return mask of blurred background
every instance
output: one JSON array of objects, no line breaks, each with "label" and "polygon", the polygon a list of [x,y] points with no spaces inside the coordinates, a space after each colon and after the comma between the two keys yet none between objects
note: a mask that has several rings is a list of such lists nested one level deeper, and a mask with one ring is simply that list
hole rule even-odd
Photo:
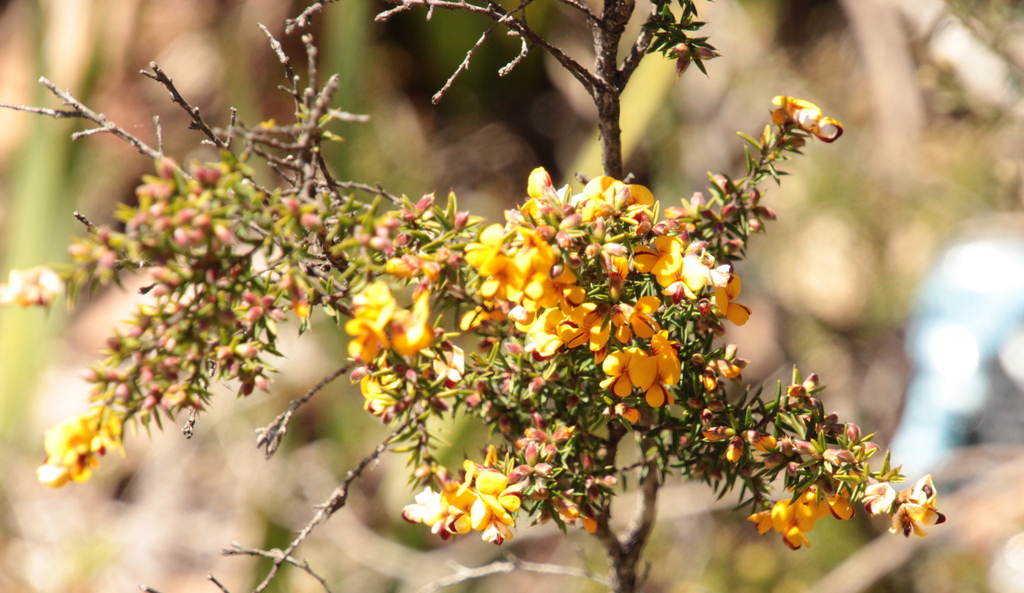
[{"label": "blurred background", "polygon": [[[822,521],[811,536],[814,548],[792,553],[775,536],[761,538],[727,500],[716,504],[701,486],[667,486],[650,548],[647,592],[1024,592],[1024,418],[1020,388],[1024,379],[1024,221],[1022,217],[1024,3],[1006,0],[719,0],[697,4],[721,58],[708,62],[709,77],[692,68],[676,80],[674,63],[652,55],[637,72],[624,101],[627,168],[667,206],[704,188],[707,171],[742,174],[742,143],[734,132],[760,133],[778,93],[806,98],[846,125],[835,145],[812,144],[765,197],[780,219],[752,241],[751,258],[739,268],[753,318],[728,336],[752,362],[744,374],[749,383],[787,379],[792,366],[822,375],[826,407],[878,434],[913,477],[933,471],[949,521],[927,538],[907,541],[888,534],[883,520]],[[283,547],[353,465],[387,434],[346,381],[340,379],[303,408],[275,459],[265,461],[251,434],[343,361],[343,343],[330,324],[315,325],[312,338],[290,344],[271,392],[236,401],[227,390],[186,441],[177,429],[129,436],[127,460],[108,455],[90,482],[52,491],[36,483],[44,429],[86,408],[87,389],[77,376],[138,296],[130,290],[102,292],[69,311],[4,310],[0,320],[0,592],[39,592],[216,591],[205,575],[213,574],[233,592],[252,590],[267,564],[219,554],[234,541],[250,547]],[[470,15],[411,11],[380,24],[372,20],[386,5],[365,0],[345,0],[328,6],[313,28],[320,47],[321,72],[342,75],[336,107],[372,116],[371,123],[338,128],[347,141],[330,148],[337,175],[413,196],[454,189],[468,209],[493,219],[525,194],[527,172],[542,164],[559,180],[599,173],[594,110],[582,88],[537,49],[504,79],[496,74],[518,51],[518,41],[497,33],[488,39],[438,107],[430,102],[488,24]],[[307,5],[304,0],[0,0],[0,102],[60,107],[36,82],[41,74],[151,144],[158,114],[166,152],[183,162],[214,157],[161,86],[137,74],[153,59],[209,121],[225,126],[232,106],[244,122],[290,121],[291,100],[276,88],[284,77],[257,23],[279,36],[296,64],[304,62],[297,37],[283,38],[283,21]],[[0,272],[65,260],[67,238],[83,230],[70,214],[77,209],[97,223],[109,222],[115,203],[134,200],[134,188],[153,163],[114,138],[96,135],[71,143],[77,124],[0,109]],[[412,592],[451,573],[447,560],[477,567],[510,551],[525,559],[604,569],[601,551],[581,532],[564,537],[551,526],[523,529],[500,549],[468,536],[446,544],[398,516],[410,499],[400,456],[392,456],[357,484],[348,505],[297,551],[338,591]],[[531,24],[581,61],[590,62],[590,38],[563,5],[547,0],[530,7]],[[598,584],[562,577],[515,573],[459,584],[450,591],[602,590]],[[321,591],[307,574],[286,568],[271,591]],[[618,513],[624,522],[632,511],[627,497]]]}]

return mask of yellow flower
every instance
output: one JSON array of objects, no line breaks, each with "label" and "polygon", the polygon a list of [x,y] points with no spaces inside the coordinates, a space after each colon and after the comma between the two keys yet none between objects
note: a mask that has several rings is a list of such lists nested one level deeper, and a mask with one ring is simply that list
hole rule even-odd
[{"label": "yellow flower", "polygon": [[731,274],[727,284],[723,287],[716,287],[714,298],[715,305],[723,315],[733,323],[738,326],[745,324],[749,318],[751,311],[749,307],[732,301],[740,295],[742,285],[738,275]]},{"label": "yellow flower", "polygon": [[649,210],[655,204],[655,199],[651,191],[644,186],[632,184],[627,185],[620,181],[607,176],[599,176],[591,180],[584,188],[581,196],[576,197],[576,203],[584,223],[588,223],[600,218],[607,218],[617,211],[631,214],[643,210]]},{"label": "yellow flower", "polygon": [[788,122],[814,135],[824,142],[831,142],[839,138],[843,132],[842,123],[830,117],[825,117],[818,106],[807,101],[786,96],[776,96],[772,102],[777,108],[772,115],[773,124],[780,125]]},{"label": "yellow flower", "polygon": [[471,519],[469,511],[476,499],[472,492],[462,490],[457,482],[443,484],[441,491],[435,492],[428,487],[415,497],[415,504],[407,505],[402,512],[402,518],[411,523],[422,523],[431,527],[431,531],[446,540],[452,535],[468,533],[471,529]]},{"label": "yellow flower", "polygon": [[599,352],[606,347],[611,327],[607,322],[605,314],[606,307],[601,307],[594,303],[586,302],[572,309],[569,319],[569,323],[563,323],[561,336],[569,348],[574,348],[586,343],[592,352]]},{"label": "yellow flower", "polygon": [[88,480],[93,469],[99,465],[98,457],[103,456],[108,448],[118,449],[123,454],[121,418],[101,406],[94,406],[84,414],[62,422],[45,433],[44,445],[47,455],[44,465],[37,469],[37,476],[40,482],[47,486],[55,488],[63,486],[70,480],[81,482]]},{"label": "yellow flower", "polygon": [[756,523],[759,534],[763,534],[772,529],[781,534],[786,545],[794,550],[803,547],[810,547],[810,541],[806,536],[814,527],[817,520],[830,514],[840,519],[847,519],[853,515],[853,510],[845,496],[838,495],[819,500],[816,488],[812,486],[793,500],[782,500],[775,503],[770,510],[763,511],[749,515],[748,520]]},{"label": "yellow flower", "polygon": [[685,245],[679,237],[674,235],[664,235],[656,238],[653,247],[637,246],[634,251],[633,259],[634,265],[639,272],[654,274],[660,285],[664,287],[672,283],[682,264],[682,254],[685,249]]},{"label": "yellow flower", "polygon": [[436,358],[433,363],[433,368],[438,377],[445,377],[445,386],[449,388],[453,388],[460,382],[465,371],[465,357],[463,349],[446,341],[443,353],[443,358]]},{"label": "yellow flower", "polygon": [[498,544],[507,539],[512,539],[513,535],[509,528],[515,526],[515,520],[511,515],[520,509],[522,497],[522,485],[509,485],[507,476],[497,470],[484,468],[475,476],[475,486],[477,498],[470,511],[472,529],[483,532],[482,539]]},{"label": "yellow flower", "polygon": [[527,346],[527,351],[531,352],[536,359],[542,360],[552,357],[565,343],[563,338],[565,334],[561,327],[562,322],[569,318],[558,308],[546,310],[541,316],[536,318],[528,328],[527,334],[530,340]]},{"label": "yellow flower", "polygon": [[602,388],[610,388],[617,397],[628,397],[634,387],[647,391],[654,382],[657,371],[657,362],[644,351],[636,347],[626,348],[626,349],[610,353],[603,362],[602,368],[609,377],[603,380],[600,384]]},{"label": "yellow flower", "polygon": [[543,205],[556,205],[558,197],[551,178],[548,172],[542,167],[538,167],[531,172],[528,179],[527,195],[531,198],[519,208],[521,212],[534,218],[538,218],[540,213],[540,207]]},{"label": "yellow flower", "polygon": [[661,331],[660,325],[651,315],[657,312],[661,305],[660,301],[657,297],[648,295],[640,298],[633,307],[628,319],[633,332],[637,336],[643,339],[649,339],[653,337],[655,333]]},{"label": "yellow flower", "polygon": [[430,290],[424,289],[416,292],[412,311],[401,310],[394,313],[392,319],[392,340],[394,350],[403,356],[412,357],[419,353],[419,351],[430,346],[434,340],[433,328],[429,321],[430,312],[429,307]]},{"label": "yellow flower", "polygon": [[14,304],[24,307],[35,305],[48,306],[63,290],[63,281],[51,268],[39,266],[24,270],[10,270],[8,285],[0,285],[0,305],[10,305]]},{"label": "yellow flower", "polygon": [[478,243],[471,243],[466,246],[464,257],[466,262],[471,266],[477,269],[481,277],[485,279],[480,288],[480,294],[486,299],[505,299],[508,285],[510,281],[510,275],[516,273],[503,249],[505,237],[503,227],[497,224],[493,224],[485,229],[480,235]]},{"label": "yellow flower", "polygon": [[645,396],[647,403],[654,408],[675,403],[671,392],[666,389],[665,385],[674,385],[679,382],[681,375],[681,364],[678,358],[677,350],[678,344],[668,338],[668,331],[660,331],[651,338],[650,357],[655,363],[655,371],[654,378]]},{"label": "yellow flower", "polygon": [[401,384],[401,380],[393,375],[389,374],[385,377],[376,377],[369,374],[360,380],[360,390],[364,397],[364,409],[377,416],[387,421],[394,407],[400,401],[395,397],[394,392]]},{"label": "yellow flower", "polygon": [[498,224],[491,224],[480,234],[479,243],[471,243],[466,246],[464,259],[467,263],[478,270],[481,275],[487,277],[495,275],[505,266],[507,259],[503,253],[504,235],[503,227]]},{"label": "yellow flower", "polygon": [[908,538],[912,534],[922,537],[928,535],[921,525],[929,526],[943,523],[946,517],[935,508],[937,503],[937,493],[932,482],[931,475],[926,475],[917,482],[913,487],[902,490],[896,500],[896,509],[893,514],[890,532],[895,533],[901,533]]},{"label": "yellow flower", "polygon": [[381,282],[374,282],[353,299],[353,318],[346,323],[346,332],[353,337],[348,346],[348,351],[351,358],[360,361],[367,362],[376,358],[382,348],[390,347],[385,329],[395,311],[396,303],[387,285]]},{"label": "yellow flower", "polygon": [[499,322],[505,320],[505,314],[501,309],[494,307],[492,304],[486,307],[478,306],[462,315],[459,326],[462,331],[469,331],[478,327],[485,322],[490,321]]},{"label": "yellow flower", "polygon": [[511,251],[509,256],[513,273],[509,275],[509,300],[520,301],[523,296],[539,303],[547,297],[556,299],[548,306],[553,306],[557,301],[558,295],[554,290],[550,274],[555,261],[555,256],[551,247],[537,232],[522,227],[517,235],[521,243]]}]

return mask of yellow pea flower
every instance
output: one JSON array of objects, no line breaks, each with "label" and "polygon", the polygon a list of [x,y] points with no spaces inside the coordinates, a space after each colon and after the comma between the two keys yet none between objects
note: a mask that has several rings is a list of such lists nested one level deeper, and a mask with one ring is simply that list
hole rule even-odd
[{"label": "yellow pea flower", "polygon": [[419,353],[419,351],[430,346],[434,340],[433,328],[429,321],[430,314],[429,306],[430,290],[418,290],[414,297],[413,311],[401,310],[394,313],[391,326],[392,330],[392,341],[394,350],[403,356],[412,357]]},{"label": "yellow pea flower", "polygon": [[777,108],[772,115],[773,124],[780,125],[789,122],[814,135],[824,142],[832,142],[839,138],[843,132],[842,123],[830,117],[825,117],[818,106],[808,101],[786,96],[776,96],[772,102]]},{"label": "yellow pea flower", "polygon": [[733,323],[738,326],[745,324],[749,318],[751,312],[750,308],[742,304],[734,302],[734,299],[738,297],[741,291],[742,287],[741,281],[738,275],[731,274],[727,284],[716,288],[714,298],[715,305],[722,314]]},{"label": "yellow pea flower", "polygon": [[646,392],[652,385],[656,376],[657,368],[656,361],[640,348],[633,347],[610,353],[603,362],[602,367],[604,372],[610,376],[600,383],[602,388],[610,388],[617,397],[626,397],[630,395],[633,387],[640,388]]},{"label": "yellow pea flower", "polygon": [[345,331],[354,338],[349,343],[348,350],[350,357],[356,360],[367,362],[376,358],[382,348],[389,348],[389,342],[385,329],[396,309],[396,304],[389,288],[382,282],[375,282],[353,298],[353,319],[346,322]]},{"label": "yellow pea flower", "polygon": [[44,465],[37,469],[37,477],[42,484],[54,488],[61,487],[69,481],[82,482],[88,480],[93,469],[99,465],[99,457],[103,456],[108,448],[120,450],[123,454],[121,418],[102,406],[94,406],[87,412],[59,424],[45,433],[44,445],[47,455]]}]

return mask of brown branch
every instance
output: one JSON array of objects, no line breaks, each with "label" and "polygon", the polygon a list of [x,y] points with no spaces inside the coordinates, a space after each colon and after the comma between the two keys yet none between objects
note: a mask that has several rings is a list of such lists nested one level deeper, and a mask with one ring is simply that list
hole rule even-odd
[{"label": "brown branch", "polygon": [[348,181],[334,181],[335,187],[342,189],[352,189],[380,195],[397,204],[401,204],[401,198],[384,190],[380,184],[372,185],[358,182]]},{"label": "brown branch", "polygon": [[146,143],[109,120],[102,114],[95,112],[71,95],[69,91],[60,89],[45,77],[40,77],[39,82],[72,109],[66,110],[58,110],[28,106],[22,106],[0,103],[0,108],[5,108],[48,116],[57,119],[73,118],[89,120],[100,127],[72,134],[73,139],[96,133],[109,133],[119,138],[135,148],[144,155],[154,160],[162,160],[166,157],[162,152],[151,147]]},{"label": "brown branch", "polygon": [[[291,554],[310,534],[316,527],[330,518],[334,513],[343,508],[347,500],[348,489],[352,482],[361,475],[370,464],[376,462],[380,456],[397,437],[406,431],[413,420],[409,420],[399,426],[375,448],[373,452],[361,460],[355,469],[349,471],[342,483],[336,487],[327,501],[317,507],[317,512],[307,524],[283,551],[274,559],[274,563],[261,583],[254,589],[252,593],[262,593],[269,585],[277,575],[282,565]],[[416,415],[411,416],[415,420]]]},{"label": "brown branch", "polygon": [[[426,7],[431,11],[436,8],[482,15],[502,24],[530,42],[542,48],[552,56],[590,92],[600,81],[588,70],[574,59],[542,37],[523,21],[514,17],[512,13],[493,3],[486,6],[480,6],[463,1],[449,0],[386,0],[391,3],[406,7]],[[390,9],[378,14],[375,20],[379,22],[386,20],[396,13],[397,9]]]},{"label": "brown branch", "polygon": [[234,556],[239,555],[260,557],[287,563],[300,568],[320,583],[320,584],[327,593],[332,593],[326,581],[311,568],[307,560],[300,561],[290,556],[285,556],[283,552],[279,549],[265,550],[250,548],[245,548],[236,542],[232,542],[231,547],[222,549],[221,553],[225,556]]},{"label": "brown branch", "polygon": [[619,69],[620,75],[620,83],[623,87],[627,84],[633,73],[647,54],[647,52],[654,38],[654,31],[646,25],[652,23],[657,15],[657,8],[652,4],[651,11],[648,16],[647,20],[641,28],[640,32],[622,63]]},{"label": "brown branch", "polygon": [[277,416],[274,421],[266,426],[255,430],[257,437],[257,448],[264,448],[266,458],[270,459],[276,451],[282,438],[286,434],[289,423],[295,411],[310,400],[313,396],[337,378],[351,369],[353,365],[349,364],[335,370],[310,389],[302,396],[292,401],[284,412]]},{"label": "brown branch", "polygon": [[451,87],[459,75],[464,71],[468,70],[470,60],[476,51],[482,44],[490,34],[501,22],[496,21],[481,34],[476,42],[466,53],[465,57],[453,73],[444,84],[442,88],[433,95],[431,99],[432,104],[437,105]]},{"label": "brown branch", "polygon": [[221,593],[231,593],[213,574],[207,575],[207,579],[220,589]]},{"label": "brown branch", "polygon": [[318,12],[322,10],[325,4],[333,3],[338,0],[318,0],[306,8],[297,17],[285,20],[285,34],[291,34],[297,28],[305,28],[310,24],[314,15]]},{"label": "brown branch", "polygon": [[420,589],[418,593],[434,593],[440,589],[476,579],[498,574],[506,574],[516,570],[544,574],[568,576],[592,580],[603,585],[609,585],[608,580],[587,570],[568,566],[529,562],[523,560],[510,553],[505,553],[506,561],[498,561],[476,568],[470,568],[454,562],[447,563],[456,574],[438,580]]},{"label": "brown branch", "polygon": [[271,47],[285,71],[285,76],[293,85],[294,90],[297,78],[291,65],[290,59],[284,52],[281,44],[272,34],[266,26],[261,23],[257,23],[258,26],[268,39]]},{"label": "brown branch", "polygon": [[150,62],[149,66],[153,73],[141,69],[141,74],[162,84],[170,94],[172,101],[182,107],[189,115],[192,120],[189,128],[200,130],[216,147],[227,150],[227,143],[217,136],[206,122],[202,119],[199,108],[186,101],[174,85],[173,80],[160,69],[156,62]]}]

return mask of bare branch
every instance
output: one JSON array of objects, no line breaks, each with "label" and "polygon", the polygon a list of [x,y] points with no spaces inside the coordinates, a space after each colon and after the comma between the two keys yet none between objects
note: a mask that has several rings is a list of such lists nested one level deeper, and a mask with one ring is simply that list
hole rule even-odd
[{"label": "bare branch", "polygon": [[222,550],[222,555],[228,556],[243,555],[266,558],[287,563],[297,567],[301,569],[318,581],[323,588],[328,593],[332,593],[326,581],[311,568],[307,560],[300,561],[291,556],[285,556],[282,551],[278,549],[266,550],[251,548],[245,548],[236,542],[232,542],[231,548],[226,548]]},{"label": "bare branch", "polygon": [[479,38],[476,42],[467,52],[463,60],[452,75],[448,79],[440,90],[432,96],[431,101],[435,105],[439,103],[450,88],[456,79],[463,71],[468,70],[470,60],[475,52],[482,44],[490,33],[498,26],[499,22],[494,22]]},{"label": "bare branch", "polygon": [[306,403],[317,393],[337,378],[351,369],[354,365],[350,364],[337,369],[311,388],[302,396],[292,401],[286,411],[276,417],[274,421],[265,427],[255,429],[257,437],[257,448],[265,448],[265,458],[269,459],[273,456],[286,432],[292,416],[297,409]]},{"label": "bare branch", "polygon": [[311,22],[312,18],[315,14],[323,9],[324,5],[335,2],[337,0],[318,0],[301,12],[298,16],[293,19],[287,19],[285,22],[286,26],[285,33],[290,34],[297,28],[306,28]]},{"label": "bare branch", "polygon": [[199,130],[204,133],[211,142],[219,148],[224,149],[228,148],[227,144],[213,132],[211,128],[201,117],[199,108],[193,106],[185,100],[175,86],[172,79],[165,74],[154,61],[148,64],[153,73],[144,70],[140,71],[141,74],[160,83],[169,91],[172,101],[182,107],[189,115],[192,120],[190,128]]},{"label": "bare branch", "polygon": [[207,579],[213,583],[213,584],[219,588],[222,593],[231,593],[213,574],[207,575]]},{"label": "bare branch", "polygon": [[530,42],[542,48],[551,55],[585,87],[590,94],[602,82],[577,61],[542,37],[523,21],[514,17],[512,12],[507,11],[499,5],[491,3],[486,6],[475,5],[461,0],[387,0],[400,6],[402,10],[392,9],[378,14],[375,20],[382,21],[397,13],[412,7],[425,7],[432,11],[436,8],[482,15],[502,24]]},{"label": "bare branch", "polygon": [[69,91],[60,89],[45,77],[40,77],[39,82],[72,109],[66,110],[58,110],[27,106],[19,106],[0,103],[0,108],[5,108],[48,116],[57,119],[72,118],[85,119],[94,123],[99,127],[73,134],[71,138],[76,139],[84,136],[102,132],[109,133],[121,139],[134,147],[141,153],[155,160],[161,160],[165,158],[162,152],[151,147],[146,143],[110,121],[103,115],[92,110],[71,95]]},{"label": "bare branch", "polygon": [[420,589],[418,593],[434,593],[440,589],[475,579],[482,578],[496,574],[505,574],[517,570],[545,574],[560,575],[588,579],[608,586],[608,580],[587,570],[568,566],[551,564],[535,563],[522,560],[510,553],[505,553],[506,561],[498,561],[476,568],[469,568],[454,562],[448,564],[455,574],[438,580]]},{"label": "bare branch", "polygon": [[274,37],[266,26],[261,23],[257,23],[258,26],[268,38],[271,48],[275,53],[283,67],[287,79],[294,84],[296,76],[291,66],[289,57],[284,52],[281,43]]},{"label": "bare branch", "polygon": [[620,85],[624,86],[645,56],[654,38],[654,31],[646,25],[652,23],[657,15],[657,8],[652,4],[651,11],[648,16],[647,20],[641,28],[640,32],[626,57],[623,61],[619,69],[620,73]]},{"label": "bare branch", "polygon": [[599,25],[600,20],[599,16],[583,3],[576,0],[558,0],[562,3],[582,13],[586,18],[589,26]]},{"label": "bare branch", "polygon": [[0,102],[0,108],[3,108],[48,116],[56,119],[73,118],[83,118],[88,119],[82,111],[76,109],[72,110],[56,110],[47,108],[43,108],[24,105],[17,105]]},{"label": "bare branch", "polygon": [[160,153],[164,152],[163,148],[162,129],[160,124],[160,120],[158,115],[154,115],[153,119],[157,141],[157,149]]},{"label": "bare branch", "polygon": [[317,512],[274,562],[264,579],[252,592],[261,593],[266,589],[276,576],[285,560],[310,534],[316,527],[330,518],[334,513],[343,508],[347,501],[348,489],[353,481],[359,477],[367,467],[378,460],[380,456],[396,438],[408,429],[410,420],[401,424],[352,470],[350,470],[341,484],[335,488],[328,500],[317,507]]},{"label": "bare branch", "polygon": [[342,189],[352,189],[380,195],[397,204],[401,203],[401,198],[384,190],[381,185],[371,185],[359,182],[345,181],[334,181],[335,187]]},{"label": "bare branch", "polygon": [[194,429],[196,422],[197,418],[197,414],[195,409],[190,409],[189,417],[186,423],[181,430],[186,439],[189,440],[191,439],[194,433]]},{"label": "bare branch", "polygon": [[527,56],[532,45],[527,43],[526,39],[511,31],[509,34],[519,36],[521,41],[521,46],[520,53],[507,64],[498,71],[499,76],[503,77],[508,75]]},{"label": "bare branch", "polygon": [[74,218],[84,225],[89,232],[95,232],[96,227],[85,215],[75,210],[72,214]]}]

